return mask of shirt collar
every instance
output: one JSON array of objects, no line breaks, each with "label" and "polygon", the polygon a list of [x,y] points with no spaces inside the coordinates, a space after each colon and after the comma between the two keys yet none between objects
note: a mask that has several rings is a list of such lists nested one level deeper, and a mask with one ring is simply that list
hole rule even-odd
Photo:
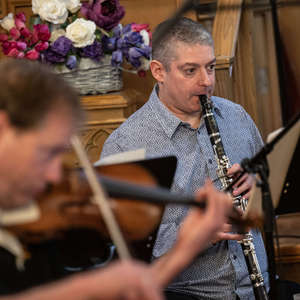
[{"label": "shirt collar", "polygon": [[[169,138],[171,138],[177,129],[180,125],[186,126],[187,124],[181,120],[168,110],[168,109],[160,100],[157,93],[158,89],[158,85],[155,85],[153,89],[149,99],[149,103],[153,112],[157,118],[157,120],[161,125],[163,129]],[[223,118],[222,113],[222,112],[219,101],[217,101],[218,97],[212,96],[213,109],[218,116],[222,118]],[[203,122],[201,121],[200,125]]]},{"label": "shirt collar", "polygon": [[153,89],[149,99],[149,103],[153,112],[157,118],[157,120],[161,125],[163,129],[169,138],[171,138],[174,133],[179,126],[182,122],[182,121],[169,111],[167,107],[162,103],[158,97],[157,91],[158,87],[156,84]]}]

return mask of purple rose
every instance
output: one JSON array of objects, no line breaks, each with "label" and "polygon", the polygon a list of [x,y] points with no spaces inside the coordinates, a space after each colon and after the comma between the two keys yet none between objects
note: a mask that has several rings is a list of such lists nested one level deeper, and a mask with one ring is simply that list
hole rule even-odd
[{"label": "purple rose", "polygon": [[52,63],[52,64],[65,62],[65,56],[63,56],[54,51],[50,48],[47,49],[47,50],[43,52],[43,58],[42,60],[48,63]]},{"label": "purple rose", "polygon": [[69,51],[71,50],[72,46],[72,41],[66,37],[64,36],[60,36],[51,46],[51,50],[62,56],[66,56]]},{"label": "purple rose", "polygon": [[69,69],[73,69],[77,67],[77,59],[75,55],[70,55],[67,60],[66,65]]},{"label": "purple rose", "polygon": [[118,0],[94,0],[87,3],[83,3],[81,7],[81,14],[88,19],[94,21],[99,27],[109,31],[116,26],[123,17],[125,13],[124,8],[120,4]]},{"label": "purple rose", "polygon": [[93,44],[85,47],[81,49],[81,54],[83,57],[87,57],[92,59],[99,60],[100,58],[103,54],[102,46],[101,43],[95,40]]}]

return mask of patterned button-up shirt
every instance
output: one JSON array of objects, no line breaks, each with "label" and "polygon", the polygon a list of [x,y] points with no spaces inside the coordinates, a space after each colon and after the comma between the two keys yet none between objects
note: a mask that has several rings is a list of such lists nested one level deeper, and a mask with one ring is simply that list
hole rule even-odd
[{"label": "patterned button-up shirt", "polygon": [[[203,185],[206,177],[213,179],[217,188],[221,188],[221,184],[217,177],[217,164],[203,119],[198,129],[191,128],[189,124],[183,122],[170,112],[159,99],[155,87],[147,103],[131,116],[116,130],[112,133],[106,141],[100,158],[113,154],[145,147],[147,157],[175,155],[178,159],[177,169],[172,187],[172,191],[180,193],[191,193]],[[253,293],[244,256],[240,245],[235,241],[222,241],[209,248],[198,256],[190,266],[177,276],[166,289],[195,295],[202,299],[217,299],[228,300],[235,299],[237,294],[240,299],[254,299]],[[243,158],[254,156],[262,145],[262,140],[255,125],[250,117],[241,106],[219,97],[212,97],[214,112],[217,121],[225,151],[231,163],[240,163]],[[187,207],[168,206],[165,211],[158,233],[153,252],[153,258],[159,257],[170,249],[176,240],[176,234],[182,221],[188,210]],[[252,230],[257,256],[267,287],[269,286],[268,279],[266,254],[260,231]]]}]

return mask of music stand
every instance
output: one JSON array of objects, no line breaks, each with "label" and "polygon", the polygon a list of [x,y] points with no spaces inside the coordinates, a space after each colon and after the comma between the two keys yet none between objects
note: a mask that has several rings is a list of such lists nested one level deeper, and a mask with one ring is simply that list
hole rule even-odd
[{"label": "music stand", "polygon": [[294,152],[283,186],[279,200],[278,206],[275,209],[275,214],[277,215],[293,213],[300,212],[300,201],[292,201],[292,199],[297,199],[300,193],[299,185],[299,181],[297,182],[299,174],[300,168],[300,143],[299,138]]},{"label": "music stand", "polygon": [[261,197],[257,188],[255,189],[250,201],[247,212],[255,212],[259,214],[263,213],[265,217],[264,228],[266,243],[266,249],[268,254],[268,258],[271,292],[270,290],[271,299],[276,299],[276,292],[275,279],[276,275],[275,264],[275,255],[273,241],[274,219],[275,215],[274,210],[278,205],[283,185],[299,138],[300,128],[300,114],[292,122],[283,129],[268,143],[251,159],[244,159],[241,164],[245,172],[250,173],[255,173],[259,174],[260,180],[258,185],[261,189]]}]

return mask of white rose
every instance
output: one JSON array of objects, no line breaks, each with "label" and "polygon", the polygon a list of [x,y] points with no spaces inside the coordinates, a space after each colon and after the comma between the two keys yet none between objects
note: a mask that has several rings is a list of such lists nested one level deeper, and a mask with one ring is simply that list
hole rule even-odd
[{"label": "white rose", "polygon": [[50,41],[52,42],[56,41],[59,37],[64,36],[65,36],[66,33],[65,30],[61,29],[56,29],[58,30],[54,30],[51,34]]},{"label": "white rose", "polygon": [[75,47],[82,48],[89,45],[93,44],[93,43],[95,39],[95,34],[96,26],[94,22],[81,18],[77,18],[74,22],[67,26],[66,31],[66,37],[70,39],[73,43]]},{"label": "white rose", "polygon": [[81,5],[80,0],[64,0],[66,7],[71,13],[75,13],[80,9]]},{"label": "white rose", "polygon": [[149,32],[148,34],[147,30],[144,29],[139,32],[139,33],[142,37],[145,45],[149,46],[150,42]]},{"label": "white rose", "polygon": [[5,30],[10,31],[11,28],[15,27],[15,23],[13,13],[9,13],[8,15],[1,20],[0,19],[0,24]]},{"label": "white rose", "polygon": [[32,0],[32,10],[34,14],[39,14],[40,7],[42,6],[42,2],[46,1],[44,0]]},{"label": "white rose", "polygon": [[39,10],[39,14],[41,18],[42,19],[54,24],[63,24],[66,20],[68,16],[68,11],[64,2],[62,2],[59,0],[50,0],[44,1],[42,0]]}]

